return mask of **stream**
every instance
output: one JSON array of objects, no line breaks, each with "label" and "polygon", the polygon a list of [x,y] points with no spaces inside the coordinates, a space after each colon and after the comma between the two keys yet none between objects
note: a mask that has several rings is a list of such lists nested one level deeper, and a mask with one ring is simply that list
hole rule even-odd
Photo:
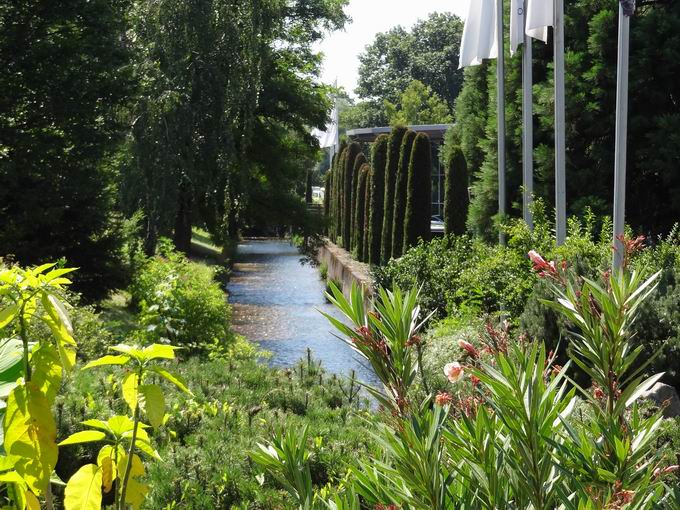
[{"label": "stream", "polygon": [[325,284],[320,277],[318,269],[300,262],[301,256],[296,248],[285,240],[259,239],[245,241],[239,244],[231,278],[227,288],[232,309],[232,324],[235,331],[256,343],[263,349],[273,354],[268,363],[277,367],[291,367],[307,355],[307,348],[311,349],[313,356],[328,372],[347,376],[354,369],[359,380],[373,384],[378,382],[371,368],[361,356],[333,334],[333,328],[320,311],[330,314],[339,319],[343,317],[324,298]]}]

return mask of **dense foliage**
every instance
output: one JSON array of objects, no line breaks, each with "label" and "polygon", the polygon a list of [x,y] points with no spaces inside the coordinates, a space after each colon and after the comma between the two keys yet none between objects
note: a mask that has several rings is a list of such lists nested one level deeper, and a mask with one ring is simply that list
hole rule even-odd
[{"label": "dense foliage", "polygon": [[[631,24],[630,85],[628,149],[628,191],[636,200],[628,200],[627,220],[634,229],[644,232],[667,233],[678,219],[677,200],[673,200],[678,188],[677,175],[674,171],[678,145],[673,142],[680,113],[673,97],[677,88],[678,59],[674,57],[680,49],[676,34],[680,6],[673,2],[644,2],[637,10]],[[567,202],[570,214],[580,214],[586,205],[590,205],[596,214],[610,214],[613,182],[618,1],[587,0],[565,3],[566,41]],[[470,232],[492,239],[496,230],[497,196],[495,61],[490,61],[481,66],[466,69],[464,83],[456,103],[455,118],[458,135],[456,143],[464,155],[472,185],[472,198],[468,218]],[[536,42],[533,47],[535,175],[535,194],[552,204],[554,187],[552,46]],[[514,204],[510,214],[518,217],[521,212],[521,92],[521,57],[510,58],[508,53],[506,60],[507,177],[508,203]]]},{"label": "dense foliage", "polygon": [[4,70],[0,79],[5,92],[0,103],[0,212],[6,221],[0,236],[0,256],[14,255],[18,261],[27,264],[62,258],[81,269],[76,275],[78,289],[97,299],[129,277],[122,247],[138,241],[125,236],[124,218],[138,218],[138,228],[126,232],[141,240],[146,253],[151,255],[160,236],[172,238],[178,249],[189,251],[192,226],[204,226],[220,246],[246,228],[264,231],[286,224],[300,229],[311,224],[304,200],[306,175],[317,157],[318,142],[309,132],[309,126],[324,127],[330,107],[330,89],[319,82],[321,59],[314,45],[328,32],[344,26],[346,0],[213,2],[129,0],[103,1],[70,0],[64,3],[0,1],[0,61]]},{"label": "dense foliage", "polygon": [[407,128],[402,126],[395,126],[391,131],[388,141],[385,175],[384,214],[383,221],[381,247],[381,262],[384,264],[390,260],[392,252],[392,242],[393,220],[397,172],[398,172],[402,141],[407,132]]},{"label": "dense foliage", "polygon": [[452,128],[445,133],[446,141],[442,148],[440,157],[445,169],[444,225],[446,234],[464,235],[467,231],[466,225],[469,203],[469,192],[468,188],[469,182],[466,160],[459,145],[453,139],[458,132]]}]

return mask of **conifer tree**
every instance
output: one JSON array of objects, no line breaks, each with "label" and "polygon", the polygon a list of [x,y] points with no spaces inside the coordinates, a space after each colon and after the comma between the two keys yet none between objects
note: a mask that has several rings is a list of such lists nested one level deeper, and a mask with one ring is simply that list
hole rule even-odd
[{"label": "conifer tree", "polygon": [[368,162],[362,151],[356,157],[353,168],[353,174],[352,189],[353,191],[351,203],[352,210],[351,225],[351,242],[350,249],[354,249],[356,246],[356,237],[355,233],[357,229],[356,206],[357,197],[356,192],[358,188],[358,183],[361,167]]},{"label": "conifer tree", "polygon": [[329,231],[330,209],[330,195],[332,184],[332,169],[329,169],[324,177],[324,192],[323,209],[324,219],[326,223],[325,231],[328,236]]},{"label": "conifer tree", "polygon": [[371,205],[371,201],[373,182],[373,171],[369,164],[369,170],[367,176],[367,180],[364,200],[365,206],[363,222],[364,222],[363,233],[363,247],[362,262],[369,262],[370,244],[370,225]]},{"label": "conifer tree", "polygon": [[444,218],[446,234],[462,235],[466,233],[466,223],[467,219],[469,202],[468,181],[467,165],[461,149],[456,149],[450,158],[446,163]]},{"label": "conifer tree", "polygon": [[344,192],[342,198],[343,207],[342,218],[342,245],[345,250],[351,251],[351,226],[352,213],[351,209],[353,192],[352,191],[354,165],[357,157],[361,152],[360,145],[353,141],[348,147],[345,153],[344,162],[344,173],[343,177],[344,183]]},{"label": "conifer tree", "polygon": [[365,199],[368,175],[370,171],[370,166],[365,162],[358,170],[357,186],[355,196],[356,196],[355,201],[356,209],[355,213],[356,223],[354,231],[354,246],[356,249],[357,259],[362,262],[363,258],[364,225],[365,209]]},{"label": "conifer tree", "polygon": [[395,126],[392,130],[388,140],[387,155],[385,173],[385,188],[383,212],[383,220],[381,244],[381,264],[387,264],[392,256],[392,229],[394,205],[394,196],[397,172],[402,140],[408,129],[403,126]]},{"label": "conifer tree", "polygon": [[368,241],[369,253],[367,260],[369,264],[380,264],[381,260],[381,246],[384,209],[386,158],[387,158],[388,136],[383,134],[377,137],[372,148],[372,160],[371,181],[369,207],[370,213],[368,233]]},{"label": "conifer tree", "polygon": [[404,224],[404,233],[403,254],[411,247],[416,245],[419,238],[429,242],[431,235],[431,175],[432,171],[431,146],[429,137],[423,133],[419,133],[414,140],[409,162],[407,190],[407,200]]},{"label": "conifer tree", "polygon": [[391,258],[397,258],[401,257],[404,243],[404,227],[409,167],[413,145],[416,135],[414,131],[408,130],[403,138],[400,151],[400,155],[395,185],[393,218],[392,235],[392,243]]},{"label": "conifer tree", "polygon": [[343,143],[336,162],[336,181],[337,183],[335,187],[335,228],[334,226],[335,235],[334,242],[338,243],[342,235],[343,223],[343,207],[344,185],[344,171],[347,147]]}]

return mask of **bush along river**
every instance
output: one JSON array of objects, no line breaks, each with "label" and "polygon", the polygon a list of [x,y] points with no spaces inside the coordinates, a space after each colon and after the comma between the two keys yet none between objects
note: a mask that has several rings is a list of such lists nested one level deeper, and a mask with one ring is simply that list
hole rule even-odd
[{"label": "bush along river", "polygon": [[231,277],[227,288],[232,309],[232,324],[235,331],[256,343],[263,349],[272,353],[270,364],[277,367],[293,367],[301,358],[306,358],[308,348],[327,371],[340,375],[349,376],[351,370],[355,370],[357,379],[373,384],[378,381],[364,358],[334,334],[333,328],[320,311],[330,314],[339,319],[343,317],[324,297],[325,283],[320,277],[318,270],[308,264],[302,264],[300,252],[287,240],[262,240],[248,240],[239,244]]}]

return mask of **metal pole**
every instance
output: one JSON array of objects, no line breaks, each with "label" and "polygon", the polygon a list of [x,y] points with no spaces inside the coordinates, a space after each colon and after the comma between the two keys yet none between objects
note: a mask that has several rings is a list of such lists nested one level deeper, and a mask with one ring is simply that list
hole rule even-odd
[{"label": "metal pole", "polygon": [[[496,12],[497,28],[496,32],[498,53],[497,64],[497,120],[498,142],[498,194],[499,216],[503,221],[506,213],[506,193],[505,170],[505,97],[504,74],[504,43],[503,32],[504,28],[503,17],[503,0],[497,0]],[[499,233],[499,243],[505,246],[505,235],[502,229]]]},{"label": "metal pole", "polygon": [[[524,38],[522,58],[523,98],[523,189],[523,216],[524,220],[531,230],[533,230],[533,219],[531,210],[531,206],[533,195],[533,114],[532,75],[532,38],[525,34]],[[524,12],[526,13],[527,0],[524,1]]]},{"label": "metal pole", "polygon": [[555,93],[555,195],[556,217],[556,241],[559,246],[566,241],[566,164],[565,159],[566,155],[565,118],[565,86],[564,82],[565,76],[564,49],[564,0],[555,0],[554,41],[554,71]]},{"label": "metal pole", "polygon": [[624,234],[625,222],[626,167],[627,147],[628,94],[629,54],[629,42],[630,18],[624,14],[623,7],[619,4],[618,58],[617,83],[617,96],[615,150],[614,208],[614,247],[613,264],[615,269],[621,269],[623,262],[623,244],[616,238]]}]

